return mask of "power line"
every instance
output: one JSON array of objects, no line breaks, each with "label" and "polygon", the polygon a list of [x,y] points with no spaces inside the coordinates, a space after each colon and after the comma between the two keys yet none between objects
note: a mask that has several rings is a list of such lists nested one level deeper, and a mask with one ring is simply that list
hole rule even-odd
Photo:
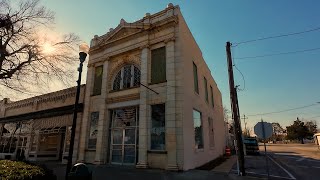
[{"label": "power line", "polygon": [[239,87],[239,90],[244,91],[246,86],[244,75],[242,73],[237,67],[235,64],[233,65],[241,75],[244,83],[244,86],[241,90]]},{"label": "power line", "polygon": [[279,111],[270,112],[264,113],[262,113],[250,115],[247,116],[258,116],[272,114],[286,112],[299,109],[308,108],[309,107],[319,105],[317,104],[311,104],[309,105],[308,105],[300,107],[288,109]]},{"label": "power line", "polygon": [[[236,65],[236,61],[235,63],[234,58],[232,58],[233,62],[233,65],[236,69],[241,75],[244,83],[244,87],[240,89],[241,88],[237,88],[240,90],[238,91],[244,91],[246,86],[245,79],[243,74]],[[231,53],[234,54],[236,54],[234,52],[234,48],[231,48]]]},{"label": "power line", "polygon": [[290,36],[297,35],[305,33],[307,33],[315,31],[319,31],[320,29],[320,27],[318,27],[316,28],[307,30],[298,32],[291,33],[278,35],[274,36],[265,37],[256,39],[248,40],[236,43],[233,44],[235,44],[234,47],[239,45],[241,44],[250,43],[258,41],[266,40],[276,38],[278,38]]},{"label": "power line", "polygon": [[286,52],[271,54],[260,55],[254,56],[249,56],[245,57],[235,58],[233,59],[252,59],[256,58],[267,57],[281,55],[294,54],[306,52],[320,50],[320,48],[311,48],[313,49],[308,49],[300,50],[296,51]]}]

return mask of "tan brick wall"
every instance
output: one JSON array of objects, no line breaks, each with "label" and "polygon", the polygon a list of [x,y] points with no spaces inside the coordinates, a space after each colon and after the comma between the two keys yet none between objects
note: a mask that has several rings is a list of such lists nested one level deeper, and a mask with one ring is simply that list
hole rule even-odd
[{"label": "tan brick wall", "polygon": [[[184,99],[183,108],[183,124],[184,154],[184,170],[191,169],[202,165],[209,161],[214,159],[223,154],[223,150],[225,145],[224,124],[223,116],[222,112],[223,108],[222,103],[221,94],[211,74],[210,70],[204,60],[200,49],[195,41],[182,16],[179,13],[179,37],[181,48],[181,55],[180,57],[183,61],[183,80],[179,82],[182,82],[185,88],[180,90],[184,93],[180,98]],[[202,114],[203,138],[204,146],[204,150],[196,150],[195,147],[193,121],[193,109],[199,110]],[[213,149],[209,147],[209,138],[208,119],[209,117],[213,118],[214,134],[215,145]],[[199,95],[194,91],[193,62],[197,65],[198,73],[198,77]],[[209,99],[208,103],[205,98],[204,77],[206,76]],[[214,109],[211,105],[210,86],[213,88],[214,100],[215,104]]]}]

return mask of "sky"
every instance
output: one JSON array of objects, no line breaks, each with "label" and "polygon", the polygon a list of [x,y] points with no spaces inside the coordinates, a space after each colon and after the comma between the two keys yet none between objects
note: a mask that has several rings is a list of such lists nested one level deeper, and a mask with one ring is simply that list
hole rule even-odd
[{"label": "sky", "polygon": [[[320,1],[313,0],[307,1],[296,0],[266,1],[243,0],[239,1],[231,0],[168,0],[67,0],[43,0],[42,4],[56,13],[55,26],[54,30],[60,33],[76,33],[81,39],[89,44],[94,35],[103,35],[111,28],[115,28],[123,17],[129,23],[140,19],[147,13],[155,13],[164,9],[169,2],[179,6],[190,29],[198,44],[216,82],[222,94],[224,106],[231,110],[225,45],[228,40],[234,45],[238,42],[291,33],[306,31],[320,27],[320,10]],[[235,82],[242,90],[238,92],[240,112],[241,116],[246,115],[248,126],[252,128],[261,118],[268,122],[278,122],[284,127],[289,125],[298,117],[304,120],[315,120],[320,127],[320,104],[315,103],[320,101],[320,70],[320,49],[308,52],[248,59],[237,59],[237,58],[287,52],[298,51],[309,49],[320,48],[320,30],[290,36],[249,43],[244,43],[232,48],[232,55],[236,66],[241,72],[234,69]],[[309,105],[314,105],[309,107],[286,112],[265,115],[251,116],[252,115],[285,110]]]}]

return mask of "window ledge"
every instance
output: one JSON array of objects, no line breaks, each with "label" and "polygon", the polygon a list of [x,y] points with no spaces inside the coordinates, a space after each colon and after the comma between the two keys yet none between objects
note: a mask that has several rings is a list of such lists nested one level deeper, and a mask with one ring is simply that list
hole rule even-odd
[{"label": "window ledge", "polygon": [[151,83],[148,83],[148,85],[152,85],[157,84],[166,83],[168,81],[166,80],[163,81]]},{"label": "window ledge", "polygon": [[141,87],[139,86],[132,86],[134,87],[124,88],[126,89],[114,90],[110,90],[109,93],[111,93],[123,91],[133,89]]},{"label": "window ledge", "polygon": [[91,94],[91,97],[96,96],[100,96],[101,94],[102,93],[98,94]]},{"label": "window ledge", "polygon": [[167,151],[165,150],[148,150],[147,153],[158,154],[167,154]]},{"label": "window ledge", "polygon": [[96,151],[96,149],[85,149],[85,151]]},{"label": "window ledge", "polygon": [[195,149],[196,154],[197,153],[200,152],[204,152],[204,148],[200,149]]}]

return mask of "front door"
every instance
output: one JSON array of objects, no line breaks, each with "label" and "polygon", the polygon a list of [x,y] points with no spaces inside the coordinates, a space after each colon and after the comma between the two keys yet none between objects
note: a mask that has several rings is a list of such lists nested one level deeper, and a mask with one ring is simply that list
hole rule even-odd
[{"label": "front door", "polygon": [[112,123],[111,129],[111,134],[110,159],[112,164],[130,165],[134,165],[136,162],[137,128],[137,114],[136,107],[132,108],[128,108],[120,109],[113,110]]}]

